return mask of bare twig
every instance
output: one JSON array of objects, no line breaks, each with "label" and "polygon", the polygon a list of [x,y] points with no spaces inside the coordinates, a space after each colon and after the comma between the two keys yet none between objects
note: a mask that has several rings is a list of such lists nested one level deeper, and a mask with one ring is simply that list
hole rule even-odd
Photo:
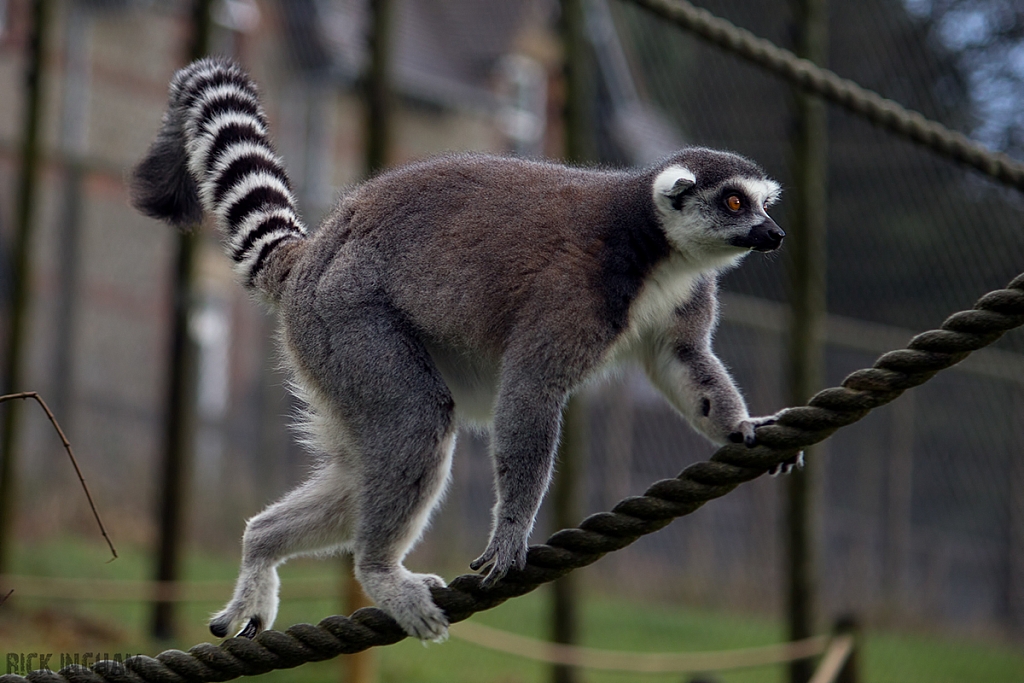
[{"label": "bare twig", "polygon": [[8,593],[1,598],[0,599],[0,606],[2,606],[13,593],[15,589],[11,589]]},{"label": "bare twig", "polygon": [[111,561],[118,557],[116,550],[106,530],[95,505],[81,470],[73,453],[71,445],[56,419],[46,403],[37,392],[22,392],[0,396],[0,403],[11,400],[19,399],[24,400],[30,399],[34,400],[40,405],[59,436],[75,470],[101,532],[113,555]]}]

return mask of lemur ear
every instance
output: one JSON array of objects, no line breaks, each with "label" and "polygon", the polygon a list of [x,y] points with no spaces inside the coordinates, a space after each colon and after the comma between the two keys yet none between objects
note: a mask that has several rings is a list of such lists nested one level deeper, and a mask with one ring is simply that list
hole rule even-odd
[{"label": "lemur ear", "polygon": [[682,166],[674,165],[665,169],[658,174],[654,183],[655,193],[671,199],[674,205],[679,202],[682,194],[695,185],[696,179],[693,172]]}]

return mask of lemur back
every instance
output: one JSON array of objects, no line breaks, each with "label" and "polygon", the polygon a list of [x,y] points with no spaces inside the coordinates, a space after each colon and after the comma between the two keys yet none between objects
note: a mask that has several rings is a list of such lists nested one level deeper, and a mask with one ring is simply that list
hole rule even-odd
[{"label": "lemur back", "polygon": [[700,148],[683,149],[652,168],[627,171],[595,170],[485,155],[448,155],[384,173],[349,191],[314,234],[306,235],[282,161],[274,153],[255,85],[236,64],[205,58],[176,73],[161,131],[133,176],[134,203],[146,214],[185,228],[212,213],[241,282],[278,309],[285,355],[299,397],[307,406],[302,428],[310,445],[321,457],[308,480],[248,521],[243,539],[242,562],[233,597],[209,624],[213,634],[253,636],[273,623],[278,605],[277,565],[298,554],[341,550],[353,553],[355,573],[369,596],[411,635],[423,639],[444,639],[449,619],[432,601],[430,590],[445,583],[436,575],[411,573],[402,565],[447,487],[459,420],[490,425],[497,494],[488,546],[470,567],[485,570],[484,588],[526,565],[528,538],[550,480],[565,402],[573,391],[610,364],[633,359],[687,421],[713,442],[756,443],[756,428],[773,418],[750,418],[743,398],[710,344],[717,318],[716,275],[751,251],[770,251],[780,246],[784,234],[765,212],[780,190],[755,163],[737,155]]}]

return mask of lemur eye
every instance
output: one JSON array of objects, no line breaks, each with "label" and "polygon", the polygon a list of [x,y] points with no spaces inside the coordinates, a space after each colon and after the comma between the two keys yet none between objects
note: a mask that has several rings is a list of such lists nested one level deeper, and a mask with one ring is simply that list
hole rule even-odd
[{"label": "lemur eye", "polygon": [[725,200],[725,204],[728,209],[733,212],[738,212],[742,206],[742,200],[738,194],[729,194]]}]

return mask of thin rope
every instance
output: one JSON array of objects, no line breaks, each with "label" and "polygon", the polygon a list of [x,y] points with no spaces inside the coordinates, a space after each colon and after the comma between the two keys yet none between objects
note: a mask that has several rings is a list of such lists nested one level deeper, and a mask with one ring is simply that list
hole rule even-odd
[{"label": "thin rope", "polygon": [[782,664],[823,654],[827,651],[833,638],[823,635],[800,640],[739,649],[715,651],[663,653],[605,650],[550,642],[536,639],[474,623],[461,623],[451,629],[451,636],[479,646],[539,662],[599,670],[639,673],[680,673],[706,671],[720,671]]},{"label": "thin rope", "polygon": [[[108,602],[132,602],[154,600],[165,602],[221,602],[225,595],[233,590],[234,580],[185,581],[121,580],[49,577],[21,575],[0,575],[0,586],[13,586],[20,599],[32,598],[67,601]],[[303,600],[322,599],[338,592],[338,579],[294,578],[284,582],[283,600]]]},{"label": "thin rope", "polygon": [[1006,185],[1024,191],[1024,164],[1002,153],[991,151],[968,137],[836,74],[792,53],[685,0],[627,0],[719,47],[777,75],[803,90],[812,93],[867,119],[873,124],[924,146],[940,155],[971,167]]},{"label": "thin rope", "polygon": [[809,683],[835,683],[848,659],[854,651],[855,644],[855,637],[849,634],[845,634],[834,638]]},{"label": "thin rope", "polygon": [[[677,478],[656,482],[641,496],[625,498],[610,511],[588,516],[578,527],[557,532],[545,544],[530,547],[525,569],[511,572],[489,589],[482,588],[480,575],[461,575],[445,588],[432,588],[432,596],[453,624],[528,592],[660,529],[765,472],[899,396],[906,389],[917,386],[1024,323],[1024,273],[1003,289],[988,293],[970,310],[952,314],[939,329],[916,335],[906,348],[883,354],[872,367],[851,373],[840,386],[819,391],[805,406],[786,409],[774,425],[757,428],[758,445],[752,448],[731,444],[718,449],[709,460],[686,467]],[[202,642],[186,652],[171,649],[152,657],[139,655],[120,662],[105,660],[88,667],[70,665],[57,672],[46,670],[32,671],[25,677],[12,674],[0,676],[0,683],[127,682],[200,683],[260,674],[398,642],[407,636],[395,621],[378,608],[363,608],[349,616],[328,616],[317,625],[297,624],[284,631],[264,630],[254,639],[228,638],[218,646]]]}]

